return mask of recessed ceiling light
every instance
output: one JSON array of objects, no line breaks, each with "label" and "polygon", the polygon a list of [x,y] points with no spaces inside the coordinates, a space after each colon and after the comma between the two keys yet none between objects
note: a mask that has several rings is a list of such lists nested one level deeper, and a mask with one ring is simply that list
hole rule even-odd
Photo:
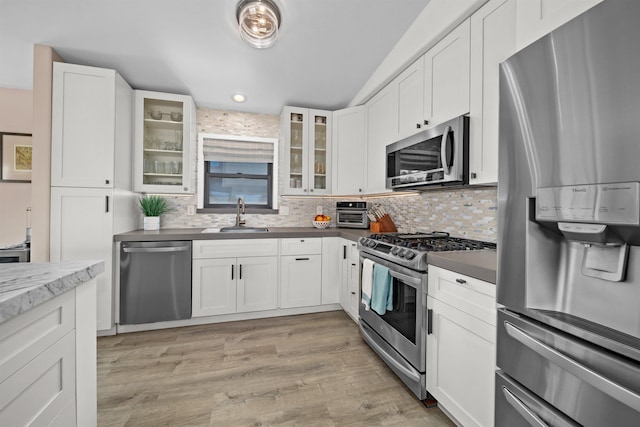
[{"label": "recessed ceiling light", "polygon": [[246,101],[246,97],[242,94],[238,93],[232,96],[232,100],[238,103],[242,103]]},{"label": "recessed ceiling light", "polygon": [[270,0],[241,0],[238,5],[236,11],[236,15],[239,26],[239,31],[242,39],[254,47],[259,48],[268,48],[274,44],[278,35],[278,29],[280,25],[280,13],[278,8],[274,2]]}]

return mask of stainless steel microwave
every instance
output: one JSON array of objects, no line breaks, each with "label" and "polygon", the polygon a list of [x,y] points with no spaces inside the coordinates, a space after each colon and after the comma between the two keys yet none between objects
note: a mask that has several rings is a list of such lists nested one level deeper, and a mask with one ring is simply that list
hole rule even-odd
[{"label": "stainless steel microwave", "polygon": [[441,124],[417,133],[406,138],[386,146],[386,188],[395,190],[410,189],[417,189],[421,187],[442,185],[463,185],[468,183],[468,152],[469,118],[465,116],[460,116]]}]

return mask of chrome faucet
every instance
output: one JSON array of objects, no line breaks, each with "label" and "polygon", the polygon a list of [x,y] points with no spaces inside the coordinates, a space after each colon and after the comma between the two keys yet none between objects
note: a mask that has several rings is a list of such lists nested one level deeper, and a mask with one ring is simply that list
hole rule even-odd
[{"label": "chrome faucet", "polygon": [[241,214],[245,214],[245,205],[244,200],[242,197],[238,197],[237,202],[237,206],[236,227],[238,227],[245,224],[245,220],[241,218]]}]

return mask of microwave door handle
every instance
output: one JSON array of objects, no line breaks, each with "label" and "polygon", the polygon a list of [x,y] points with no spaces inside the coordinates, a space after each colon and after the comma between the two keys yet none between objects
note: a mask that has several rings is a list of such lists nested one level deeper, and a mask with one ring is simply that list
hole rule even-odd
[{"label": "microwave door handle", "polygon": [[549,361],[613,398],[637,411],[640,411],[640,395],[614,382],[543,343],[532,337],[524,331],[509,322],[504,321],[504,324],[507,334]]},{"label": "microwave door handle", "polygon": [[441,143],[441,161],[444,172],[446,175],[450,174],[451,168],[453,161],[453,141],[450,135],[452,130],[451,126],[446,126],[443,133]]}]

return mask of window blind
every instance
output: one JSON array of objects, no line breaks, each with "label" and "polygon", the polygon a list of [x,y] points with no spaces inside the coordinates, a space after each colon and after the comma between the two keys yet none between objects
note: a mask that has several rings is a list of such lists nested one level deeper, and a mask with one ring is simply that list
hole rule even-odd
[{"label": "window blind", "polygon": [[209,139],[205,138],[203,142],[204,161],[232,162],[263,163],[273,163],[274,154],[274,148],[272,143],[247,141],[236,141],[217,139]]}]

